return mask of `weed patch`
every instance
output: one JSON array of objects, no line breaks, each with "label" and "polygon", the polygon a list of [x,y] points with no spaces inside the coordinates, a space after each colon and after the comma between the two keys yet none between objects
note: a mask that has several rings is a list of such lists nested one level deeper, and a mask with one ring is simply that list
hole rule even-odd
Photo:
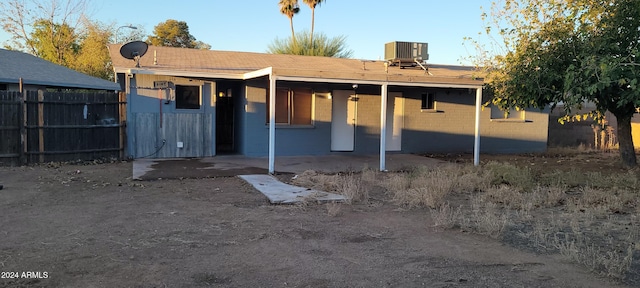
[{"label": "weed patch", "polygon": [[[468,165],[444,165],[437,167],[416,167],[404,172],[381,173],[371,170],[332,175],[323,175],[307,171],[295,181],[306,187],[339,192],[350,198],[352,203],[366,203],[372,187],[383,187],[386,192],[387,200],[405,208],[424,209],[429,212],[436,228],[443,229],[458,228],[505,241],[524,248],[546,253],[558,253],[570,260],[585,266],[597,273],[619,280],[630,278],[640,279],[640,272],[630,270],[640,264],[632,257],[640,253],[640,172],[604,173],[600,171],[584,171],[580,169],[546,169],[533,163],[522,165],[493,161],[479,167]],[[589,163],[589,157],[598,157],[603,153],[591,151],[561,155],[550,152],[543,155],[544,161],[558,165],[564,163]],[[327,205],[328,215],[336,215],[340,212],[337,207]]]}]

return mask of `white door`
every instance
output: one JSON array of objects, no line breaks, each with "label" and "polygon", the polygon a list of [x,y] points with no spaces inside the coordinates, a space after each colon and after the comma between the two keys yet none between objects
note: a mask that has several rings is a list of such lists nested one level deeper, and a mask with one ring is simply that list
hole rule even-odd
[{"label": "white door", "polygon": [[388,95],[386,125],[387,123],[386,132],[386,151],[401,151],[401,143],[403,123],[403,116],[404,98],[402,98],[402,94],[398,92],[389,92]]},{"label": "white door", "polygon": [[342,90],[337,90],[332,92],[332,111],[331,134],[331,151],[354,151],[356,115],[356,108],[357,102],[351,97],[354,91]]}]

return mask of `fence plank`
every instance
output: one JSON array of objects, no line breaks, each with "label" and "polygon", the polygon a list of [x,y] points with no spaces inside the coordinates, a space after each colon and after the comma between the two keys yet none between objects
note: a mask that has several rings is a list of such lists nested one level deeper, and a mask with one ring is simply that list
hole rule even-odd
[{"label": "fence plank", "polygon": [[24,93],[23,86],[23,81],[20,77],[20,87],[21,101],[22,99],[21,106],[22,110],[21,119],[22,123],[21,128],[21,140],[22,146],[20,158],[20,162],[23,164],[27,164],[27,155],[26,153],[28,148],[27,129],[26,131],[27,119],[28,115],[27,114],[27,103],[26,105],[27,97],[27,93]]},{"label": "fence plank", "polygon": [[44,91],[40,90],[38,92],[38,127],[39,125],[38,134],[38,138],[39,150],[40,154],[39,157],[39,161],[40,163],[44,162],[44,153],[45,149],[44,144],[44,103],[41,102],[44,100]]},{"label": "fence plank", "polygon": [[119,143],[120,155],[120,159],[124,159],[125,157],[126,130],[127,113],[126,112],[126,92],[120,92],[118,97],[119,121],[120,126],[119,133]]}]

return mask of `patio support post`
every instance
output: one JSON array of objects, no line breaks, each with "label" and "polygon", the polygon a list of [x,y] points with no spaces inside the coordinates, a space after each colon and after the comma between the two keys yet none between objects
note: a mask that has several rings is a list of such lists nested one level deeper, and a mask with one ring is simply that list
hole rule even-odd
[{"label": "patio support post", "polygon": [[386,132],[387,126],[386,128],[387,123],[386,119],[387,117],[387,112],[388,84],[384,83],[381,87],[381,113],[380,122],[381,126],[380,135],[380,171],[386,171]]},{"label": "patio support post", "polygon": [[268,170],[269,174],[274,174],[275,166],[275,133],[276,121],[275,117],[276,99],[276,77],[271,72],[269,75],[269,129],[269,146],[268,150],[269,158],[269,166]]},{"label": "patio support post", "polygon": [[474,148],[474,166],[479,166],[480,141],[480,117],[482,102],[482,87],[478,87],[476,90],[475,119],[475,125]]}]

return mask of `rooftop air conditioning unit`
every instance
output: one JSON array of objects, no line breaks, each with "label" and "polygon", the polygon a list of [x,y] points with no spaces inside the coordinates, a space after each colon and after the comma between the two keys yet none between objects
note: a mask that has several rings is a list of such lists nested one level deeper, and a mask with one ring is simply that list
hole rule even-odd
[{"label": "rooftop air conditioning unit", "polygon": [[428,43],[407,42],[394,41],[385,44],[385,60],[389,62],[392,65],[400,65],[401,67],[410,66],[415,66],[420,63],[424,62],[429,59],[428,50]]}]

